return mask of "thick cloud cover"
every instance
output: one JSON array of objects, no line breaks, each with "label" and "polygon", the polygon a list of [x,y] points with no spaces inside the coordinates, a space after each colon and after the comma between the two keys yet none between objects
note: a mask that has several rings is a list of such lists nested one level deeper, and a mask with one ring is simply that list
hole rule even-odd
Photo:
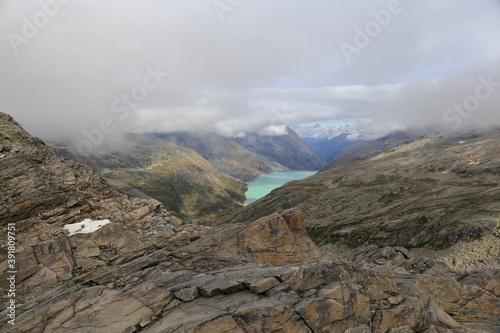
[{"label": "thick cloud cover", "polygon": [[500,2],[496,0],[406,0],[340,1],[258,0],[177,1],[171,0],[51,0],[29,1],[0,0],[0,110],[14,116],[32,133],[50,139],[60,135],[83,136],[82,132],[101,127],[103,133],[110,135],[120,129],[139,131],[216,130],[229,136],[248,131],[280,132],[284,125],[294,125],[306,122],[337,119],[371,119],[370,125],[382,131],[410,125],[437,124],[446,128],[460,128],[469,125],[500,124],[500,26]]}]

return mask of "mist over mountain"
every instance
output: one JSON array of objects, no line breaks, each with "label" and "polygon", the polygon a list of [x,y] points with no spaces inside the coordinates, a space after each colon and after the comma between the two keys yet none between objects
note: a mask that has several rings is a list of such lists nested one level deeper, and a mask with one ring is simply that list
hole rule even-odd
[{"label": "mist over mountain", "polygon": [[241,134],[232,138],[228,138],[213,132],[190,132],[156,133],[152,135],[182,146],[194,149],[209,161],[220,171],[245,181],[253,180],[259,176],[273,171],[296,170],[319,170],[326,162],[318,155],[290,128],[285,128],[283,132],[277,132],[276,136],[269,133],[262,135],[251,133]]},{"label": "mist over mountain", "polygon": [[341,135],[348,134],[348,140],[369,140],[374,139],[388,133],[372,133],[367,129],[360,126],[352,125],[350,124],[334,126],[323,126],[318,123],[313,126],[300,126],[292,127],[299,137],[311,145],[321,141],[325,141],[330,140]]},{"label": "mist over mountain", "polygon": [[271,173],[274,169],[267,163],[230,138],[218,134],[213,132],[174,132],[172,133],[154,133],[153,136],[173,143],[180,146],[190,148],[196,151],[222,173],[227,174],[240,180],[246,182],[253,180],[262,174]]},{"label": "mist over mountain", "polygon": [[203,221],[212,220],[230,213],[241,207],[245,199],[246,184],[224,173],[219,172],[212,164],[192,149],[182,147],[167,141],[149,136],[129,133],[124,133],[118,146],[114,149],[109,147],[102,151],[91,154],[82,154],[74,147],[63,142],[54,142],[50,144],[56,153],[81,163],[92,166],[96,172],[100,172],[116,190],[134,197],[158,200],[171,212],[188,219]]},{"label": "mist over mountain", "polygon": [[348,132],[337,136],[329,140],[323,140],[315,143],[311,145],[311,148],[325,159],[325,161],[329,162],[336,159],[346,153],[358,147],[362,146],[368,142],[367,140],[350,140]]},{"label": "mist over mountain", "polygon": [[332,161],[347,152],[361,146],[370,141],[370,139],[376,139],[379,134],[367,132],[360,127],[350,125],[338,126],[322,126],[319,124],[312,126],[301,126],[296,128],[295,130],[301,139],[305,142],[317,153],[328,162]]},{"label": "mist over mountain", "polygon": [[[386,133],[407,127],[433,125],[452,130],[498,123],[500,47],[500,5],[497,0],[462,1],[444,0],[439,2],[428,0],[395,3],[391,13],[386,0],[363,2],[321,0],[313,4],[293,0],[236,2],[223,10],[206,1],[194,5],[176,1],[154,1],[139,5],[135,1],[103,2],[90,1],[58,3],[55,15],[48,15],[37,2],[4,1],[0,8],[0,51],[0,109],[13,115],[32,133],[47,139],[70,137],[76,142],[87,139],[86,134],[104,126],[106,139],[123,130],[137,132],[211,131],[230,137],[242,133],[256,133],[277,126],[292,126],[309,122],[344,119],[361,122],[369,118],[369,129]],[[32,22],[33,18],[48,17],[39,28]]]},{"label": "mist over mountain", "polygon": [[285,135],[269,136],[271,135],[260,135],[253,133],[247,134],[243,136],[235,137],[234,140],[241,145],[259,156],[263,156],[272,160],[292,170],[318,170],[326,164],[325,160],[315,152],[303,141],[299,137],[291,128],[287,127]]}]

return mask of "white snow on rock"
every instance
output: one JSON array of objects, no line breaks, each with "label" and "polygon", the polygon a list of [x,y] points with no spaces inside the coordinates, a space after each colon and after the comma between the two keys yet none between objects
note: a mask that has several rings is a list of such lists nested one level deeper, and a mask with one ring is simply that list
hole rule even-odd
[{"label": "white snow on rock", "polygon": [[86,219],[83,221],[78,223],[68,224],[64,226],[64,230],[65,229],[69,231],[69,235],[73,235],[79,233],[90,233],[95,231],[107,224],[111,223],[108,219],[102,220],[96,220]]}]

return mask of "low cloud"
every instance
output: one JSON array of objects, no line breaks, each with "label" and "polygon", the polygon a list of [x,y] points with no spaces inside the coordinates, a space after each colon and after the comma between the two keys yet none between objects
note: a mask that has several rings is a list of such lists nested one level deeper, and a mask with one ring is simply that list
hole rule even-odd
[{"label": "low cloud", "polygon": [[[436,125],[448,128],[500,124],[498,109],[500,91],[494,91],[472,111],[445,113],[457,103],[471,102],[481,78],[500,81],[500,3],[495,0],[461,1],[400,1],[397,14],[393,14],[387,24],[375,20],[398,1],[382,0],[364,2],[344,0],[340,1],[256,0],[242,2],[221,14],[210,1],[196,3],[156,0],[140,1],[124,0],[96,1],[42,0],[38,2],[0,1],[0,110],[12,114],[31,132],[44,138],[71,137],[78,141],[104,124],[108,138],[122,130],[137,131],[212,130],[227,135],[249,132],[275,131],[286,125],[295,125],[306,122],[339,119],[372,120],[363,124],[381,132],[413,125]],[[347,61],[341,43],[355,44],[359,31],[368,34],[369,42]],[[154,88],[150,70],[166,73]],[[14,35],[26,39],[15,47],[12,41]],[[32,23],[36,31],[26,36]],[[41,13],[46,13],[46,24]]]}]

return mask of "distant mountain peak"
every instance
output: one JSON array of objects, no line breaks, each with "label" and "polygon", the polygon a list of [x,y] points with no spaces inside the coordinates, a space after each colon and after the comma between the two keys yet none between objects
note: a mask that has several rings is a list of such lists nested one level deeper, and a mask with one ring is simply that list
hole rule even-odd
[{"label": "distant mountain peak", "polygon": [[243,138],[233,138],[236,142],[250,151],[259,156],[264,156],[292,170],[316,170],[325,165],[324,159],[310,148],[303,140],[301,140],[295,131],[289,127],[285,127],[287,135],[264,135],[253,133],[249,133]]}]

